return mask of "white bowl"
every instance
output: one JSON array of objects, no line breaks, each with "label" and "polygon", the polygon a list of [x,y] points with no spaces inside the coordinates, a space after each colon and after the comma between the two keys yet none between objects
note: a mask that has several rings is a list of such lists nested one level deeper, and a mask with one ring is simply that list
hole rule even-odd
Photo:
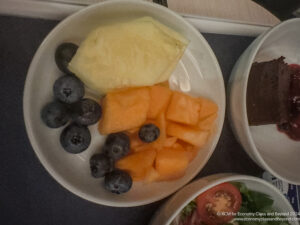
[{"label": "white bowl", "polygon": [[[25,123],[28,135],[34,150],[41,162],[50,174],[64,187],[78,196],[93,202],[106,205],[123,207],[143,205],[159,200],[173,193],[192,179],[204,166],[213,152],[218,141],[223,125],[225,110],[225,94],[223,78],[216,57],[206,41],[201,34],[181,17],[168,9],[157,4],[141,1],[108,1],[103,3],[92,5],[69,17],[53,29],[40,46],[35,55],[29,69],[26,81],[23,102]],[[59,142],[60,129],[50,129],[43,124],[40,118],[40,109],[53,98],[52,89],[53,83],[62,74],[55,65],[54,54],[56,47],[63,42],[71,41],[79,44],[91,30],[100,25],[108,22],[139,17],[146,15],[150,16],[183,34],[190,42],[188,47],[171,78],[180,78],[181,89],[186,89],[190,94],[209,97],[219,105],[219,115],[217,121],[217,129],[207,145],[203,148],[189,166],[184,177],[175,181],[146,184],[139,182],[134,182],[132,189],[127,194],[117,195],[107,192],[102,186],[103,179],[95,179],[90,176],[89,161],[90,156],[99,150],[105,138],[100,136],[97,130],[97,125],[91,126],[92,141],[90,147],[81,154],[70,154],[63,150]]]},{"label": "white bowl", "polygon": [[[219,184],[226,182],[241,182],[245,184],[249,189],[267,194],[274,200],[274,208],[279,212],[292,214],[294,211],[292,207],[288,201],[285,197],[279,190],[269,183],[262,179],[250,176],[243,175],[225,174],[216,174],[209,176],[205,177],[191,183],[179,191],[168,200],[156,213],[152,219],[150,225],[169,225],[187,204],[193,200],[199,195],[209,189]],[[293,225],[299,225],[298,221],[291,221],[290,224]],[[291,217],[295,218],[294,216]]]},{"label": "white bowl", "polygon": [[246,101],[247,83],[252,63],[256,61],[267,61],[282,56],[286,57],[285,62],[300,64],[300,19],[291,19],[280,24],[258,37],[244,52],[237,62],[231,74],[229,82],[229,92],[230,114],[229,116],[234,133],[237,138],[251,158],[263,168],[273,174],[277,177],[290,183],[296,184],[300,185],[300,147],[300,142],[294,141],[289,138],[284,134],[278,131],[275,125],[253,126],[249,126],[247,115]]}]

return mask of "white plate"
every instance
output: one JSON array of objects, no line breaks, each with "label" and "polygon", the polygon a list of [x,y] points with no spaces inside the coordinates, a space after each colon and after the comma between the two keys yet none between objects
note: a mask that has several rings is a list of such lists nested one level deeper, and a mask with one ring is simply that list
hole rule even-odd
[{"label": "white plate", "polygon": [[[40,46],[34,57],[29,69],[26,81],[23,102],[25,123],[28,135],[34,150],[41,162],[50,174],[63,186],[75,194],[90,201],[105,205],[125,207],[147,204],[161,199],[173,193],[192,179],[203,167],[213,152],[217,143],[223,126],[225,107],[225,93],[223,79],[219,66],[214,54],[206,41],[201,34],[181,17],[168,9],[156,4],[138,1],[110,1],[88,7],[70,16],[53,29]],[[187,50],[173,74],[173,78],[180,78],[184,88],[190,87],[189,91],[192,95],[209,97],[219,105],[219,115],[217,121],[217,129],[207,145],[201,150],[196,158],[189,166],[186,175],[182,178],[175,181],[146,184],[135,182],[132,189],[128,193],[120,195],[111,194],[102,187],[103,179],[95,179],[91,177],[89,167],[89,159],[91,155],[100,150],[104,140],[97,131],[97,125],[91,126],[92,140],[90,147],[83,153],[75,155],[65,152],[60,145],[59,136],[62,129],[50,129],[43,124],[40,118],[40,112],[42,107],[53,98],[52,91],[53,82],[61,75],[55,64],[54,57],[55,49],[60,43],[68,41],[80,43],[92,29],[109,21],[114,21],[139,17],[146,15],[150,16],[183,34],[190,42]]]},{"label": "white plate", "polygon": [[235,135],[252,159],[256,161],[259,165],[277,177],[290,183],[300,185],[300,142],[290,139],[285,134],[278,131],[276,125],[253,126],[249,126],[247,115],[246,102],[246,94],[248,78],[252,63],[255,62],[267,61],[278,58],[281,56],[286,56],[285,62],[292,64],[300,64],[300,44],[299,40],[300,30],[300,18],[285,21],[258,37],[245,51],[236,64],[233,70],[229,81],[230,103],[230,116],[231,122]]}]

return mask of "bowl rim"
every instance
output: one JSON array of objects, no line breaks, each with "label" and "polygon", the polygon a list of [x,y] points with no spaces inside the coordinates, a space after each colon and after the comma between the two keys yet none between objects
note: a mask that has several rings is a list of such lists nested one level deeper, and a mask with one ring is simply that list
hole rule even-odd
[{"label": "bowl rim", "polygon": [[[279,200],[285,203],[288,207],[289,212],[293,212],[295,211],[292,207],[290,203],[280,190],[270,183],[260,178],[248,175],[243,175],[231,173],[222,173],[220,174],[215,174],[204,177],[197,180],[184,187],[181,191],[183,192],[188,187],[193,185],[193,186],[198,184],[203,187],[198,190],[192,193],[189,198],[188,198],[184,201],[183,202],[169,218],[166,224],[167,225],[169,225],[187,204],[193,200],[202,193],[208,190],[217,185],[227,182],[232,182],[242,180],[252,181],[256,182],[260,185],[262,185],[266,186],[272,190],[276,193],[278,197],[280,196]],[[204,186],[202,182],[206,179],[211,179],[213,180],[209,180]],[[168,202],[172,200],[173,199],[171,199],[166,202],[164,206],[168,204]],[[181,193],[177,193],[173,196],[176,197],[174,196]]]},{"label": "bowl rim", "polygon": [[[62,186],[69,191],[77,196],[94,203],[108,206],[121,207],[131,207],[145,205],[158,201],[171,195],[188,183],[195,177],[206,164],[213,153],[220,138],[224,123],[226,103],[226,97],[225,86],[222,72],[217,59],[212,49],[206,40],[199,31],[179,15],[175,12],[163,6],[151,2],[136,0],[110,0],[93,4],[74,13],[58,23],[48,34],[37,49],[31,62],[28,70],[24,87],[23,98],[23,114],[26,131],[32,147],[38,159],[49,174]],[[57,172],[53,168],[40,151],[33,131],[33,127],[29,119],[30,107],[26,102],[29,102],[30,96],[30,91],[29,87],[33,79],[34,70],[38,63],[42,51],[45,47],[48,41],[56,35],[61,26],[73,20],[73,18],[79,17],[96,8],[106,5],[114,5],[117,4],[133,4],[142,5],[156,9],[168,14],[182,21],[184,25],[188,27],[202,42],[206,47],[211,58],[218,72],[217,75],[220,80],[222,97],[221,101],[224,105],[223,107],[219,107],[219,119],[220,125],[214,135],[214,142],[213,142],[210,150],[204,159],[203,167],[193,171],[190,176],[190,179],[172,189],[168,193],[137,202],[132,201],[130,202],[114,202],[96,198],[78,189],[74,186],[65,181],[63,177]]]},{"label": "bowl rim", "polygon": [[258,149],[257,149],[251,133],[250,128],[248,121],[247,108],[246,102],[247,90],[248,80],[252,64],[260,48],[266,39],[270,37],[273,33],[277,31],[282,27],[287,25],[291,23],[299,23],[300,25],[300,18],[292,18],[294,19],[287,20],[275,26],[265,33],[261,35],[263,35],[256,46],[255,45],[255,49],[252,49],[250,56],[248,60],[247,66],[245,66],[244,74],[246,75],[246,79],[243,79],[243,82],[242,86],[246,88],[243,89],[242,98],[243,99],[242,106],[242,118],[244,131],[246,132],[246,136],[247,138],[255,158],[259,163],[261,165],[267,170],[274,175],[280,179],[286,182],[298,185],[300,185],[300,178],[299,181],[294,181],[286,178],[275,171],[273,170],[263,158],[261,154]]}]

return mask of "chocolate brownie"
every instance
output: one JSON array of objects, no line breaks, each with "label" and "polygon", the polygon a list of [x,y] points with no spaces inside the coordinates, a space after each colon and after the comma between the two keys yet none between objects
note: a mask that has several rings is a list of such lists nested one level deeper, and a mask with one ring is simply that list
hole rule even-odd
[{"label": "chocolate brownie", "polygon": [[253,63],[251,69],[250,74],[248,79],[247,96],[247,112],[249,124],[252,125],[281,124],[287,122],[289,118],[290,107],[289,100],[290,74],[290,70],[288,64],[284,62],[285,57],[281,56],[280,58],[265,62],[257,62]]}]

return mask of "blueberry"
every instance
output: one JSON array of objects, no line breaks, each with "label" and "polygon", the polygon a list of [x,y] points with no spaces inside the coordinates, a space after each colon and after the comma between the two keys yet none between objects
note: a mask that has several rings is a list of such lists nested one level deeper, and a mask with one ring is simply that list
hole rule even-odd
[{"label": "blueberry", "polygon": [[105,175],[105,179],[104,181],[105,185],[105,189],[113,193],[118,194],[124,193],[129,191],[132,185],[132,179],[130,175],[127,172],[119,170],[115,170]]},{"label": "blueberry", "polygon": [[73,120],[77,123],[83,125],[90,125],[96,123],[100,118],[102,113],[102,109],[100,105],[95,101],[91,99],[89,99],[85,98],[87,99],[83,99],[78,102],[74,104],[73,109]]},{"label": "blueberry", "polygon": [[64,75],[56,80],[53,87],[54,96],[59,100],[68,104],[77,102],[78,101],[84,96],[84,86],[82,82],[76,77],[72,75]]},{"label": "blueberry", "polygon": [[109,134],[105,142],[104,149],[104,153],[106,154],[110,157],[115,160],[117,160],[125,156],[129,153],[130,147],[130,140],[128,136],[124,133],[111,133],[113,134]]},{"label": "blueberry", "polygon": [[57,101],[54,101],[49,103],[44,106],[41,112],[41,117],[43,121],[48,127],[52,128],[56,128],[60,127],[64,125],[68,122],[70,118],[67,107],[64,104]]},{"label": "blueberry", "polygon": [[90,159],[90,165],[91,173],[93,177],[98,178],[102,177],[107,173],[113,171],[114,164],[112,159],[110,158],[106,155],[102,153],[103,154],[97,154],[93,155]]},{"label": "blueberry", "polygon": [[79,153],[87,149],[90,144],[91,140],[91,135],[89,130],[87,127],[78,125],[73,123],[65,128],[62,132],[60,137],[60,141],[62,146],[67,152],[75,154]]},{"label": "blueberry", "polygon": [[69,71],[68,66],[69,63],[72,59],[76,52],[78,48],[78,46],[72,43],[61,43],[57,48],[55,52],[55,61],[59,69],[63,72],[69,74],[73,74],[71,73],[73,72]]},{"label": "blueberry", "polygon": [[146,124],[142,126],[139,131],[139,138],[144,142],[149,143],[154,141],[158,138],[160,134],[160,130],[159,129],[156,125],[152,124]]}]

